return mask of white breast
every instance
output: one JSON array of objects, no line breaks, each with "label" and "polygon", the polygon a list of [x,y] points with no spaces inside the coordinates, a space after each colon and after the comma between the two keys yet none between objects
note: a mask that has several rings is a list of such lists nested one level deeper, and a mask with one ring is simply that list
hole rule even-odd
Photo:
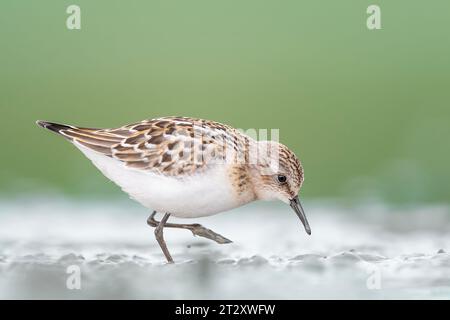
[{"label": "white breast", "polygon": [[176,217],[191,218],[211,215],[234,208],[242,204],[236,196],[229,179],[225,165],[215,165],[205,173],[179,178],[169,177],[146,171],[126,167],[123,163],[115,159],[100,154],[77,143],[74,143],[94,164],[104,175],[118,185],[134,199],[146,207],[159,212],[167,212]]}]

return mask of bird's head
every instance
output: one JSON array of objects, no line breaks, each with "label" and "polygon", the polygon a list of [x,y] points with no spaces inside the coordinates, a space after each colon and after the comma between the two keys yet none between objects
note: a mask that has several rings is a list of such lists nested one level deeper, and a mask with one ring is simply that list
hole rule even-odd
[{"label": "bird's head", "polygon": [[311,235],[311,230],[300,202],[298,196],[301,187],[304,179],[304,172],[301,163],[295,154],[285,146],[277,142],[271,141],[258,141],[257,162],[251,166],[254,190],[257,198],[261,200],[280,200],[285,203],[290,205],[302,222],[307,233]]}]

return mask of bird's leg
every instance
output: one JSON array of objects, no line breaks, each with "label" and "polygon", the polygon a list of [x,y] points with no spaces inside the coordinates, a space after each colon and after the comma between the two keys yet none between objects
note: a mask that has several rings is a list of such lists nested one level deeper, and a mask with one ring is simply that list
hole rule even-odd
[{"label": "bird's leg", "polygon": [[154,231],[156,239],[158,242],[169,264],[170,263],[174,263],[174,262],[167,248],[167,246],[163,237],[163,229],[170,215],[169,213],[166,213],[162,219],[156,227],[155,231]]},{"label": "bird's leg", "polygon": [[[232,241],[226,238],[219,234],[218,234],[207,228],[206,228],[199,224],[184,224],[166,223],[164,227],[177,228],[187,229],[192,232],[194,236],[198,236],[206,238],[214,241],[220,244],[232,243]],[[147,220],[148,224],[153,227],[156,227],[161,223],[155,219],[156,211],[154,211]]]}]

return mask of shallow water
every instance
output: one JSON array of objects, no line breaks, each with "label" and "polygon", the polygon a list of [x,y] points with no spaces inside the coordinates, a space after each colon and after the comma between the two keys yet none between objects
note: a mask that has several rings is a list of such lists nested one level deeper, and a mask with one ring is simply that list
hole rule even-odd
[{"label": "shallow water", "polygon": [[[187,230],[169,229],[165,231],[166,240],[176,263],[167,265],[150,229],[145,223],[148,211],[130,202],[84,202],[40,198],[0,201],[0,298],[48,298],[71,299],[87,298],[142,299],[310,299],[318,298],[333,299],[373,299],[416,298],[450,299],[450,210],[444,206],[423,207],[411,209],[396,209],[375,205],[348,208],[329,204],[305,204],[313,236],[308,236],[290,208],[282,204],[257,203],[216,216],[194,220],[234,241],[232,244],[220,245],[206,239],[195,237]],[[68,266],[79,266],[81,274],[81,290],[69,290],[66,284]]]}]

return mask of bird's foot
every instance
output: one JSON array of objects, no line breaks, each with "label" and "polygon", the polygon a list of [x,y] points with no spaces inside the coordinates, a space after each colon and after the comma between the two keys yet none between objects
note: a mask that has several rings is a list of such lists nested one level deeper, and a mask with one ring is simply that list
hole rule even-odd
[{"label": "bird's foot", "polygon": [[232,243],[232,241],[213,231],[207,228],[206,228],[199,224],[192,224],[189,229],[193,234],[194,236],[198,236],[206,238],[214,241],[220,244],[223,244]]},{"label": "bird's foot", "polygon": [[[232,241],[215,232],[196,223],[194,224],[185,224],[165,223],[164,227],[173,228],[178,228],[187,229],[192,232],[194,236],[198,236],[206,238],[214,241],[220,244],[232,243]],[[150,216],[147,221],[148,224],[153,227],[157,227],[160,222],[155,219],[156,211],[154,211]]]}]

